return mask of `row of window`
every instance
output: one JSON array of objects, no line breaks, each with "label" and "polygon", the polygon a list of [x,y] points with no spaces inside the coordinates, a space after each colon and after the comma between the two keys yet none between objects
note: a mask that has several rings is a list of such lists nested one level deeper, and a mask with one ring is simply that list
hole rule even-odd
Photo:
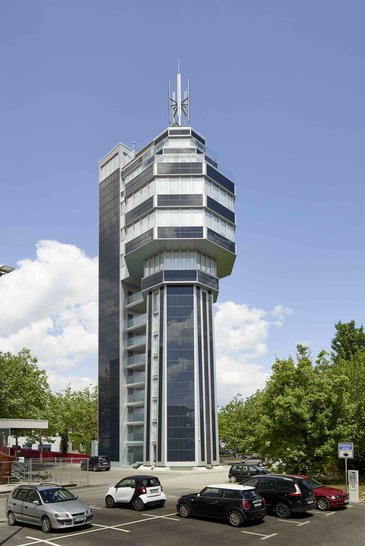
[{"label": "row of window", "polygon": [[130,211],[153,195],[182,195],[205,194],[230,210],[234,210],[234,197],[216,184],[202,177],[159,177],[140,188],[126,199],[125,209],[122,207],[122,214],[126,210]]},{"label": "row of window", "polygon": [[213,276],[217,276],[216,260],[196,251],[165,251],[144,261],[144,276],[146,277],[164,269],[170,270],[175,269],[179,270],[186,269],[190,270],[197,269],[201,270]]},{"label": "row of window", "polygon": [[209,228],[230,240],[234,241],[234,226],[212,213],[201,209],[158,209],[138,220],[125,229],[126,240],[127,242],[132,240],[154,227],[195,226],[205,226]]}]

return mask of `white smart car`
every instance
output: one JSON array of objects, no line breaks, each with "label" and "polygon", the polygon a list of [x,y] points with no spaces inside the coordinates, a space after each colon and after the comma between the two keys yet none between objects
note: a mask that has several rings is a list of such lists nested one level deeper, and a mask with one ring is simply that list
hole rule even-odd
[{"label": "white smart car", "polygon": [[132,505],[135,510],[141,511],[150,506],[164,506],[166,499],[162,486],[158,478],[150,475],[136,475],[124,478],[114,486],[110,487],[105,497],[105,501],[106,507],[111,508],[118,504]]}]

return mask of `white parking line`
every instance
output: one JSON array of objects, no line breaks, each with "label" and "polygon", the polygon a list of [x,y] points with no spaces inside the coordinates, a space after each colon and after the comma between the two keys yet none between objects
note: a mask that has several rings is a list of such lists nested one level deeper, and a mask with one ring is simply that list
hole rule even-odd
[{"label": "white parking line", "polygon": [[39,539],[31,537],[26,537],[27,539],[31,539],[36,542],[28,543],[29,544],[38,544],[43,543],[41,544],[46,544],[54,546],[60,546],[49,540],[45,539]]},{"label": "white parking line", "polygon": [[277,536],[277,533],[274,533],[270,535],[266,535],[258,533],[251,532],[245,531],[240,531],[243,533],[263,537],[259,539],[261,540],[265,540],[272,537]]},{"label": "white parking line", "polygon": [[97,510],[101,510],[103,508],[99,507],[93,505],[89,505],[90,507]]},{"label": "white parking line", "polygon": [[174,518],[170,516],[176,516],[176,512],[175,512],[171,514],[161,515],[155,515],[144,513],[142,515],[153,519],[158,518],[166,519],[174,521],[181,521],[181,519],[176,517]]},{"label": "white parking line", "polygon": [[[160,515],[140,514],[148,517],[145,518],[147,519],[143,519],[110,526],[93,523],[93,529],[82,531],[53,538],[53,540],[59,540],[72,537],[90,533],[99,532],[105,530],[114,530],[127,533],[131,531],[121,528],[129,525],[133,525],[138,523],[151,521],[154,519],[166,519],[174,521],[181,521],[177,518],[173,518],[170,516],[176,516],[176,512],[164,515]],[[25,543],[19,546],[30,546],[41,543],[48,544],[51,546],[60,546],[46,539],[39,539],[28,536],[26,538],[34,541],[33,542]]]},{"label": "white parking line", "polygon": [[321,512],[317,512],[313,515],[318,516],[322,516],[326,517],[334,515],[337,512],[325,512],[327,513]]},{"label": "white parking line", "polygon": [[278,519],[278,521],[288,523],[292,523],[297,525],[298,526],[302,526],[310,523],[310,521],[301,522],[293,520],[283,519]]}]

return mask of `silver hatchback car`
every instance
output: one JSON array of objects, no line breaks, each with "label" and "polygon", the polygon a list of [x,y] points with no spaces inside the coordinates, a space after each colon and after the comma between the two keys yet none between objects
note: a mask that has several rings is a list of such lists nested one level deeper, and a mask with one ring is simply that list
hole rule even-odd
[{"label": "silver hatchback car", "polygon": [[93,515],[91,508],[79,500],[78,497],[66,489],[56,484],[51,484],[23,485],[17,487],[10,493],[6,502],[6,513],[8,524],[12,526],[19,522],[33,524],[41,527],[43,532],[47,533],[54,529],[63,529],[80,526],[91,523]]}]

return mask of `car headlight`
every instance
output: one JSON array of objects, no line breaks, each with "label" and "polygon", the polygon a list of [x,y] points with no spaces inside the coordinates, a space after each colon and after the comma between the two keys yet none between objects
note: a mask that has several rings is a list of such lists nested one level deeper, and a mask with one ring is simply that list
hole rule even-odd
[{"label": "car headlight", "polygon": [[70,516],[69,514],[65,513],[56,513],[55,516],[57,518],[69,518]]},{"label": "car headlight", "polygon": [[87,516],[88,515],[92,514],[92,512],[91,508],[87,508],[89,509],[86,511]]},{"label": "car headlight", "polygon": [[336,499],[341,499],[342,497],[342,495],[333,495],[332,494],[331,499],[335,500]]}]

